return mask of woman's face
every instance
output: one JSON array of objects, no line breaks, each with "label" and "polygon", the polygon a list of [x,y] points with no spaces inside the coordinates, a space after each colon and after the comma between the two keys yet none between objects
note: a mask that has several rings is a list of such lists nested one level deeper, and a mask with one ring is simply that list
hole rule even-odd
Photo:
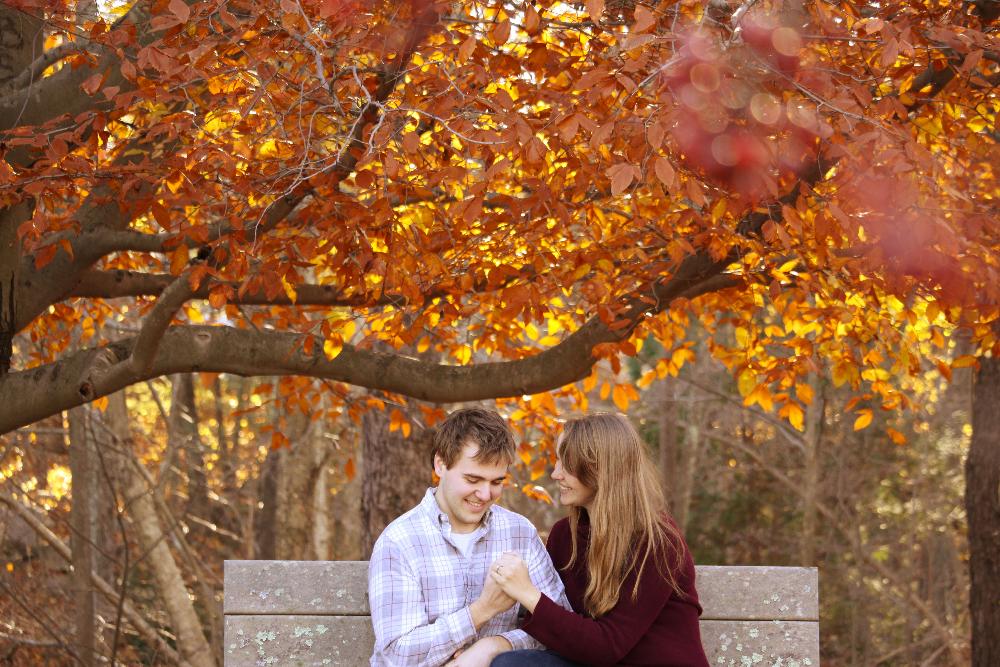
[{"label": "woman's face", "polygon": [[564,506],[578,506],[588,509],[595,495],[595,490],[588,487],[564,468],[561,461],[558,457],[551,477],[558,483],[560,504]]}]

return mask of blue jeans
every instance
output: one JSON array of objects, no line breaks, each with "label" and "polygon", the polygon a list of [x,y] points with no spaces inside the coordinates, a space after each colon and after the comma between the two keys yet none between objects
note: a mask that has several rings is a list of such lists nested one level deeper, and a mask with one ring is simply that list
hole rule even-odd
[{"label": "blue jeans", "polygon": [[501,653],[491,662],[490,667],[581,667],[579,663],[570,661],[551,651],[529,650],[517,650]]}]

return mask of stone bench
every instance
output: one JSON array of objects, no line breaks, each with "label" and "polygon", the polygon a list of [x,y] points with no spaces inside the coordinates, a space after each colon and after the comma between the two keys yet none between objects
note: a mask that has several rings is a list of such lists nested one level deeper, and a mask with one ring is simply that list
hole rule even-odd
[{"label": "stone bench", "polygon": [[[288,666],[340,666],[359,667],[368,664],[374,642],[367,596],[367,561],[226,561],[224,579],[225,667]],[[817,568],[725,566],[697,566],[697,586],[704,611],[700,624],[703,644],[711,667],[819,667],[818,578]]]}]

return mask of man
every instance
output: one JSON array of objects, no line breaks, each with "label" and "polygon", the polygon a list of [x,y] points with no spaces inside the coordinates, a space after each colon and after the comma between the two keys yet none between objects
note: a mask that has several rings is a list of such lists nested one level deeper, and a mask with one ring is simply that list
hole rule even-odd
[{"label": "man", "polygon": [[515,439],[504,419],[497,412],[476,408],[454,411],[437,429],[434,436],[434,469],[440,480],[438,487],[429,489],[420,504],[391,523],[377,540],[369,564],[369,595],[376,642],[371,667],[439,667],[460,651],[454,665],[488,664],[494,655],[513,648],[540,648],[538,643],[516,627],[517,611],[513,600],[505,595],[488,575],[489,566],[505,552],[517,552],[526,562],[534,584],[546,595],[568,608],[563,586],[534,527],[525,517],[493,505],[500,497],[508,467],[515,457]]}]

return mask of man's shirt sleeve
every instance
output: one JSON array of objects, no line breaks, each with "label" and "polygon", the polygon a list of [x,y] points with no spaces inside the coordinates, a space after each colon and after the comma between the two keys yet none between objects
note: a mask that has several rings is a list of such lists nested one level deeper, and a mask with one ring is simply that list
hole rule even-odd
[{"label": "man's shirt sleeve", "polygon": [[[524,560],[528,568],[531,580],[535,584],[539,591],[564,608],[571,611],[571,607],[566,596],[564,586],[540,538],[536,535],[531,542]],[[509,641],[514,649],[535,648],[545,648],[542,644],[521,629],[506,632],[501,635]]]},{"label": "man's shirt sleeve", "polygon": [[454,652],[474,639],[476,634],[469,609],[465,607],[429,622],[425,601],[419,578],[413,571],[400,546],[389,539],[380,539],[376,545],[369,564],[369,595],[375,639],[375,653],[372,663],[402,667],[437,667],[445,662]]}]

